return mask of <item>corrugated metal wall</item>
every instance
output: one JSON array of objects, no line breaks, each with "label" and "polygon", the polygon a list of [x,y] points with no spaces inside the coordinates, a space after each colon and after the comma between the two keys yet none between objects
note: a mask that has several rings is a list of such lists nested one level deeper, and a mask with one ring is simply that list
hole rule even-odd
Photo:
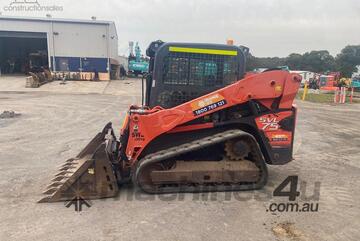
[{"label": "corrugated metal wall", "polygon": [[[16,19],[0,19],[0,31],[33,32],[43,33],[47,35],[49,62],[53,70],[57,70],[66,71],[66,67],[69,71],[92,71],[107,72],[108,58],[112,58],[117,59],[118,51],[118,39],[114,23],[91,23],[62,21],[51,21],[51,19],[44,21],[35,21],[26,19],[22,20]],[[64,67],[64,62],[68,66]]]}]

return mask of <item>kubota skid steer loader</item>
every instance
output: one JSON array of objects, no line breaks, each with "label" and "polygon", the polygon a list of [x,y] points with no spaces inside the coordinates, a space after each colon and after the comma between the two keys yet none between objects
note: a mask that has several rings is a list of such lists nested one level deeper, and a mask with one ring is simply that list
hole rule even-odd
[{"label": "kubota skid steer loader", "polygon": [[115,196],[122,183],[132,182],[144,191],[150,193],[221,191],[232,191],[258,189],[267,183],[267,164],[280,165],[288,163],[292,158],[296,111],[293,102],[301,81],[301,76],[284,71],[276,70],[250,75],[245,73],[245,52],[249,49],[229,45],[203,44],[165,43],[155,40],[146,51],[150,59],[150,72],[146,79],[146,91],[143,97],[144,104],[140,106],[133,105],[129,108],[120,132],[120,139],[116,138],[110,123],[96,136],[76,158],[71,158],[62,166],[45,193],[46,195],[40,202],[51,202],[63,200],[71,200],[76,197],[87,199],[110,197]]}]

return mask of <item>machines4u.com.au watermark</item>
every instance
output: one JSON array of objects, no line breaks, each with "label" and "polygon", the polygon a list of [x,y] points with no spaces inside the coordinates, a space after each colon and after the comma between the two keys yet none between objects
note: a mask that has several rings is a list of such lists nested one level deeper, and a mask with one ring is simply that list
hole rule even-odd
[{"label": "machines4u.com.au watermark", "polygon": [[40,2],[38,1],[40,0],[11,0],[8,5],[4,6],[2,8],[4,12],[42,12],[40,11],[46,12],[50,12],[63,11],[63,6],[54,4],[44,4]]},{"label": "machines4u.com.au watermark", "polygon": [[[265,204],[265,211],[271,214],[287,212],[298,213],[315,213],[320,211],[320,189],[321,183],[318,181],[313,183],[304,181],[299,181],[299,176],[289,176],[280,183],[269,182],[266,187],[260,190],[241,191],[217,192],[213,189],[211,193],[205,186],[202,192],[186,193],[179,189],[179,192],[164,194],[148,194],[138,188],[132,188],[128,186],[126,191],[120,193],[111,199],[113,200],[130,201],[142,201],[146,202],[153,201],[175,202],[182,201],[209,202],[214,201],[218,202],[237,201],[257,201]],[[70,201],[65,202],[65,207],[75,207],[75,212],[81,212],[83,207],[91,208],[92,203],[84,197],[75,194]],[[85,183],[79,190],[72,187],[74,194],[83,192],[81,190],[89,190]],[[91,196],[105,196],[105,191],[104,195],[95,193]],[[101,199],[98,201],[105,201],[109,199]]]}]

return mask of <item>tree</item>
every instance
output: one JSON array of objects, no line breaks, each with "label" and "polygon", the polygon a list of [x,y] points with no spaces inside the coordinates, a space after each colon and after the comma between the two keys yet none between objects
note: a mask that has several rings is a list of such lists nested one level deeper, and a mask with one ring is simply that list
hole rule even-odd
[{"label": "tree", "polygon": [[341,50],[341,53],[336,56],[336,69],[341,72],[342,76],[347,77],[351,77],[352,73],[356,71],[357,70],[356,66],[360,65],[360,45],[349,45],[347,46]]},{"label": "tree", "polygon": [[249,54],[247,61],[247,70],[252,70],[256,68],[274,68],[280,66],[287,65],[292,70],[303,70],[315,72],[319,73],[323,73],[329,71],[340,71],[343,77],[351,77],[352,73],[357,70],[356,66],[360,65],[360,45],[350,45],[342,49],[341,53],[334,58],[327,50],[313,51],[307,52],[302,55],[297,53],[291,53],[288,57],[284,58],[274,57],[265,57],[259,58]]},{"label": "tree", "polygon": [[302,55],[297,53],[291,53],[288,57],[284,58],[274,57],[268,57],[258,58],[249,54],[248,58],[248,65],[247,69],[250,70],[257,68],[273,68],[286,65],[292,70],[304,70],[316,72],[323,72],[333,70],[335,65],[334,58],[327,50],[322,50],[318,51],[314,51],[308,52]]},{"label": "tree", "polygon": [[246,67],[247,71],[253,70],[257,68],[273,68],[284,65],[285,64],[285,60],[284,58],[274,57],[256,57],[249,53],[247,57],[247,65]]},{"label": "tree", "polygon": [[293,53],[287,57],[285,61],[287,66],[289,66],[290,69],[295,70],[303,69],[303,58],[301,54]]},{"label": "tree", "polygon": [[250,53],[247,55],[246,64],[246,71],[250,71],[254,69],[258,68],[259,64],[257,58]]},{"label": "tree", "polygon": [[316,51],[306,52],[306,53],[302,55],[302,66],[303,70],[306,70],[314,72],[323,72],[333,70],[335,65],[334,62],[334,57],[330,55],[330,53],[326,50],[319,50],[321,51]]}]

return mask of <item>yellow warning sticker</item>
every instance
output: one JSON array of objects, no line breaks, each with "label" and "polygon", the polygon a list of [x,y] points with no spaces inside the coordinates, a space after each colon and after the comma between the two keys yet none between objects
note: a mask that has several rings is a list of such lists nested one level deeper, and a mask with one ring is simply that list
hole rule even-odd
[{"label": "yellow warning sticker", "polygon": [[275,88],[276,93],[277,92],[281,92],[282,90],[282,86],[280,85],[276,85]]}]

